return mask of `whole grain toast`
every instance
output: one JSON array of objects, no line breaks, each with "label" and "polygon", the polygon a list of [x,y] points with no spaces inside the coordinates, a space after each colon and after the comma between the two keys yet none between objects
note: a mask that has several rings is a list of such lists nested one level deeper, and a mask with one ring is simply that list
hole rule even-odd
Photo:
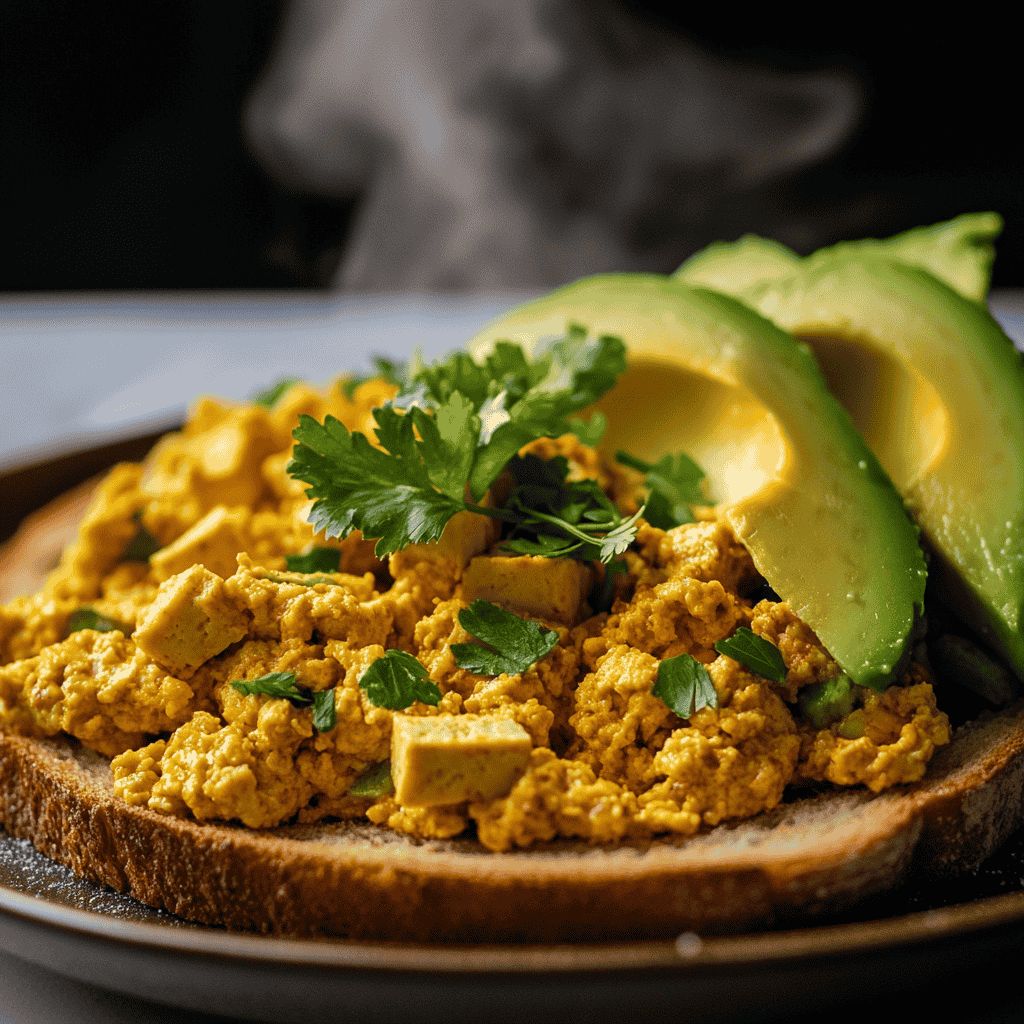
[{"label": "whole grain toast", "polygon": [[[543,942],[668,936],[682,931],[733,932],[781,925],[836,911],[896,885],[911,871],[937,877],[974,869],[1024,820],[1024,702],[964,725],[932,761],[923,782],[873,795],[865,790],[839,790],[790,800],[759,816],[687,839],[624,842],[611,848],[562,839],[534,849],[496,855],[470,838],[420,842],[364,822],[324,822],[260,830],[167,817],[126,803],[114,796],[107,759],[69,739],[36,740],[0,733],[0,820],[8,830],[82,876],[189,919],[236,929],[299,935],[329,934],[361,939]],[[85,487],[33,515],[0,554],[0,579],[23,592],[41,581],[53,553],[72,536],[90,495]]]}]

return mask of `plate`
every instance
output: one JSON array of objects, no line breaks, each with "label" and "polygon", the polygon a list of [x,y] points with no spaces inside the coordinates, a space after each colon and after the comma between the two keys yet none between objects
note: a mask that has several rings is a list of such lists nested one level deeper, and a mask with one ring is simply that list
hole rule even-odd
[{"label": "plate", "polygon": [[[588,1020],[643,1013],[687,1021],[764,1020],[842,1006],[848,1009],[885,996],[887,1006],[912,990],[931,990],[913,1001],[917,1012],[946,1009],[949,989],[962,984],[983,995],[975,998],[975,1020],[1016,1019],[981,1015],[1009,998],[1017,1015],[1024,1008],[1016,982],[1024,941],[1024,829],[976,874],[937,885],[911,880],[897,892],[860,905],[854,913],[807,928],[737,936],[679,936],[677,940],[546,946],[449,946],[297,940],[234,933],[189,923],[82,880],[0,829],[0,949],[71,979],[185,1009],[265,1021],[309,1022],[325,1015],[375,1021]],[[120,424],[115,443],[84,452],[80,433],[69,455],[5,474],[5,486],[34,480],[33,507],[118,458],[137,458],[151,439],[136,436],[154,421],[141,415]],[[510,303],[502,299],[453,314],[444,327],[463,333]],[[1024,336],[1024,314],[1008,308],[999,317],[1017,341]],[[455,344],[441,329],[431,344],[440,349]],[[37,449],[19,449],[24,463]]]},{"label": "plate", "polygon": [[[0,830],[0,949],[69,977],[133,996],[190,1009],[273,1022],[308,1022],[326,1011],[374,1021],[499,1021],[592,1019],[580,1013],[628,1014],[638,1006],[672,1020],[684,1006],[688,1021],[761,1020],[834,1006],[843,1001],[895,996],[912,988],[945,990],[956,977],[984,982],[987,1000],[1013,994],[1007,985],[1024,950],[1023,833],[1017,835],[976,878],[930,893],[912,883],[888,899],[861,908],[862,918],[808,928],[743,936],[699,937],[689,932],[672,941],[536,946],[447,946],[283,939],[232,933],[186,922],[85,881]],[[908,907],[1003,887],[1009,892],[906,913]]]}]

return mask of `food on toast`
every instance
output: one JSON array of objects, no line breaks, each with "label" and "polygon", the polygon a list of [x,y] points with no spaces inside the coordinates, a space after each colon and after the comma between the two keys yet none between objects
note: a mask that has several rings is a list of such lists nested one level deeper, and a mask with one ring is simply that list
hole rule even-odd
[{"label": "food on toast", "polygon": [[[978,863],[1020,818],[1021,715],[1006,711],[951,738],[921,642],[925,570],[915,528],[886,473],[836,400],[804,346],[736,299],[646,274],[592,278],[518,310],[484,331],[468,348],[435,366],[381,364],[379,376],[320,389],[296,382],[262,404],[198,403],[183,430],[163,439],[144,464],[117,466],[100,485],[61,564],[38,591],[0,608],[0,801],[6,826],[86,875],[192,918],[231,927],[386,938],[541,939],[753,927],[840,905],[896,882],[914,861],[934,872]],[[610,898],[628,900],[633,912],[610,921]]]}]

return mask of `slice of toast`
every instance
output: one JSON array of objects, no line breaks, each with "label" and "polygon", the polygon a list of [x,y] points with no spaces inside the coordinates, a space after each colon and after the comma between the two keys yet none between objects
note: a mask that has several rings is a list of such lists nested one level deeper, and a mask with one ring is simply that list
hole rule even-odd
[{"label": "slice of toast", "polygon": [[[1024,702],[960,728],[951,744],[936,754],[922,783],[873,795],[865,790],[833,791],[787,803],[735,826],[721,826],[697,837],[597,846],[563,839],[532,850],[495,855],[471,839],[419,842],[365,822],[340,822],[259,830],[186,821],[130,806],[113,795],[109,765],[103,757],[64,737],[42,741],[0,733],[0,819],[6,828],[78,874],[186,918],[236,929],[300,935],[329,934],[361,939],[539,942],[661,937],[685,931],[732,932],[778,926],[833,912],[898,884],[911,870],[938,876],[976,868],[1024,819]],[[83,491],[34,516],[0,555],[0,575],[31,588],[31,567],[50,564],[42,548],[62,545],[80,517],[89,493]]]}]

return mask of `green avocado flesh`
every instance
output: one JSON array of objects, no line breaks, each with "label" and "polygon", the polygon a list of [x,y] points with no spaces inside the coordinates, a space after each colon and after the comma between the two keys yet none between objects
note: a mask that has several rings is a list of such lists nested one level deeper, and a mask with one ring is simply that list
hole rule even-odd
[{"label": "green avocado flesh", "polygon": [[812,347],[829,384],[904,497],[934,553],[932,568],[941,593],[955,613],[979,631],[1024,678],[1024,370],[1019,354],[987,310],[920,269],[862,252],[854,261],[842,250],[811,257],[795,274],[748,289],[742,296],[755,308]]},{"label": "green avocado flesh", "polygon": [[[815,252],[808,260],[826,256],[839,256],[851,261],[867,256],[878,256],[923,268],[968,298],[981,302],[987,293],[995,251],[992,242],[1002,230],[1002,218],[994,211],[962,215],[952,220],[914,229],[885,239],[866,239],[838,244]],[[799,269],[806,261],[780,243],[747,234],[734,243],[715,242],[685,262],[673,276],[688,284],[706,286],[729,294],[738,295],[752,286],[785,277]]]},{"label": "green avocado flesh", "polygon": [[611,453],[621,448],[650,461],[669,453],[686,452],[705,470],[719,516],[730,525],[768,582],[814,630],[854,682],[882,689],[907,655],[923,599],[926,571],[916,531],[891,483],[838,402],[830,395],[812,355],[783,331],[735,299],[655,275],[628,274],[590,277],[513,311],[487,327],[468,346],[478,359],[502,338],[533,348],[578,323],[593,333],[619,336],[630,350],[627,370],[599,404],[610,424],[600,447]]},{"label": "green avocado flesh", "polygon": [[801,259],[796,253],[776,241],[747,234],[735,242],[715,242],[686,261],[675,273],[676,279],[689,285],[709,288],[729,294],[736,294],[751,286],[779,277],[787,276],[799,266]]}]

